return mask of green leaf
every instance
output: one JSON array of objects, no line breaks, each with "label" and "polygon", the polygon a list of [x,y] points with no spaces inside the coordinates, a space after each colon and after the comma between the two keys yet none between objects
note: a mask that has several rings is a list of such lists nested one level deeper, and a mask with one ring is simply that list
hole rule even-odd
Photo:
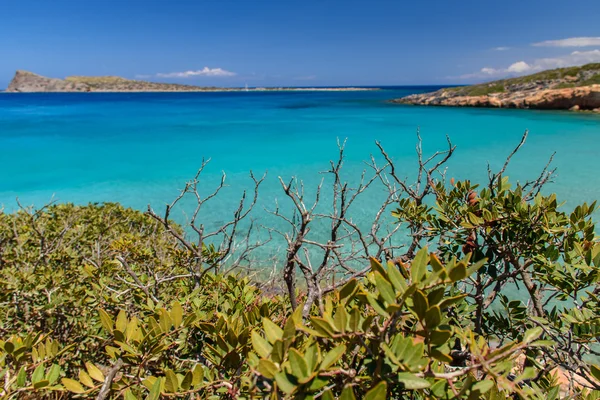
[{"label": "green leaf", "polygon": [[551,340],[537,340],[530,343],[530,347],[551,347],[556,345],[556,342],[555,342]]},{"label": "green leaf", "polygon": [[321,399],[326,400],[335,400],[335,398],[331,390],[328,390],[324,391],[321,397]]},{"label": "green leaf", "polygon": [[135,316],[131,318],[131,319],[127,325],[127,330],[126,328],[125,336],[127,340],[131,340],[136,332],[138,327],[138,320]]},{"label": "green leaf", "polygon": [[19,370],[19,372],[17,376],[17,387],[20,388],[25,387],[27,375],[26,370],[24,366]]},{"label": "green leaf", "polygon": [[176,375],[172,370],[168,369],[165,372],[165,391],[169,393],[176,393],[178,390],[179,386],[179,382]]},{"label": "green leaf", "polygon": [[127,389],[124,394],[124,400],[138,400],[136,396],[132,393],[130,389]]},{"label": "green leaf", "polygon": [[428,306],[428,301],[426,297],[422,291],[418,290],[414,294],[412,298],[413,302],[413,310],[420,320],[423,320],[429,307]]},{"label": "green leaf", "polygon": [[125,332],[127,327],[127,322],[128,322],[126,313],[122,310],[120,310],[117,316],[115,327],[115,329],[121,332]]},{"label": "green leaf", "polygon": [[320,317],[311,317],[311,323],[314,329],[320,333],[325,337],[332,337],[336,334],[334,329],[328,321]]},{"label": "green leaf", "polygon": [[425,317],[425,324],[428,329],[435,329],[441,322],[442,317],[440,307],[436,305],[434,305],[427,310]]},{"label": "green leaf", "polygon": [[477,271],[487,262],[487,258],[485,258],[483,259],[478,261],[472,265],[467,269],[466,275],[469,276],[470,276]]},{"label": "green leaf", "polygon": [[312,344],[306,349],[305,354],[305,358],[309,371],[311,372],[315,370],[315,368],[320,361],[320,356],[318,348],[316,344]]},{"label": "green leaf", "polygon": [[379,292],[382,297],[388,304],[392,304],[396,303],[396,296],[394,290],[392,286],[378,271],[374,273],[375,278],[376,286]]},{"label": "green leaf", "polygon": [[174,301],[172,305],[171,312],[171,318],[175,327],[179,327],[180,326],[182,321],[183,321],[183,309],[181,305],[178,301]]},{"label": "green leaf", "polygon": [[361,317],[360,312],[357,306],[354,306],[351,311],[350,314],[349,324],[349,328],[351,332],[354,332],[358,331],[360,324],[360,319]]},{"label": "green leaf", "polygon": [[356,400],[353,389],[351,385],[346,385],[342,391],[341,396],[340,394],[339,400]]},{"label": "green leaf", "polygon": [[44,364],[39,364],[34,371],[31,378],[33,384],[34,384],[40,381],[44,378],[45,374],[45,369],[43,365]]},{"label": "green leaf", "polygon": [[442,300],[444,296],[445,292],[445,287],[439,287],[427,293],[428,302],[430,306],[436,305],[440,303]]},{"label": "green leaf", "polygon": [[165,309],[161,309],[159,320],[160,327],[163,333],[165,333],[169,332],[172,326],[172,321],[169,314]]},{"label": "green leaf", "polygon": [[407,372],[403,372],[398,374],[398,381],[402,383],[406,389],[413,390],[424,389],[429,387],[430,383],[426,380],[415,375]]},{"label": "green leaf", "polygon": [[9,354],[10,354],[14,351],[15,347],[13,343],[9,341],[8,341],[4,343],[4,350]]},{"label": "green leaf", "polygon": [[79,373],[78,377],[80,382],[86,386],[90,387],[88,388],[93,388],[96,386],[91,378],[84,370],[80,370]]},{"label": "green leaf", "polygon": [[544,330],[540,327],[536,327],[531,329],[530,329],[525,332],[523,338],[523,343],[527,344],[535,340],[540,337]]},{"label": "green leaf", "polygon": [[191,388],[193,380],[193,373],[192,371],[188,371],[185,375],[184,378],[181,383],[181,388],[185,391],[189,390]]},{"label": "green leaf", "polygon": [[[315,375],[317,374],[312,374],[312,375],[305,379],[304,382],[301,382],[302,384],[309,383],[307,388],[309,392],[312,391],[317,391],[321,389],[331,382],[326,378],[328,377],[320,377]],[[310,396],[308,396],[304,399],[310,399]]]},{"label": "green leaf", "polygon": [[60,375],[60,370],[61,372],[60,366],[56,364],[53,364],[49,369],[47,373],[46,378],[49,382],[49,384],[54,384],[58,379]]},{"label": "green leaf", "polygon": [[83,393],[86,391],[83,387],[79,382],[72,379],[67,378],[63,378],[61,381],[62,385],[69,391],[73,393]]},{"label": "green leaf", "polygon": [[89,362],[86,362],[85,364],[87,371],[91,378],[99,382],[104,382],[105,379],[104,375],[100,369],[93,364]]},{"label": "green leaf", "polygon": [[476,383],[472,388],[473,391],[478,391],[483,394],[489,391],[495,385],[494,381],[490,380],[484,380]]},{"label": "green leaf", "polygon": [[533,367],[525,367],[523,373],[518,376],[517,377],[514,381],[516,383],[522,382],[525,380],[534,379],[537,375],[537,370]]},{"label": "green leaf", "polygon": [[114,324],[112,319],[109,314],[104,311],[105,310],[99,309],[99,313],[101,324],[104,329],[107,333],[112,334]]},{"label": "green leaf", "polygon": [[262,375],[269,379],[274,379],[275,376],[279,371],[277,367],[274,363],[269,360],[264,359],[260,359],[258,364],[257,371]]},{"label": "green leaf", "polygon": [[467,272],[466,265],[462,262],[460,262],[456,264],[456,265],[453,269],[449,271],[449,277],[452,282],[456,282],[461,280],[467,277]]},{"label": "green leaf", "polygon": [[300,352],[293,348],[289,349],[288,357],[293,375],[300,379],[306,378],[309,374],[307,365],[303,355]]},{"label": "green leaf", "polygon": [[265,339],[254,330],[251,334],[251,339],[253,347],[260,357],[264,358],[268,358],[272,350],[272,346],[268,343],[266,339]]},{"label": "green leaf", "polygon": [[590,364],[590,370],[595,379],[600,381],[600,367],[597,366],[593,364]]},{"label": "green leaf", "polygon": [[446,363],[450,363],[454,360],[453,359],[450,355],[443,352],[436,348],[432,348],[430,352],[431,357],[439,361]]},{"label": "green leaf", "polygon": [[387,399],[387,384],[385,381],[381,381],[366,393],[364,400],[383,400]]},{"label": "green leaf", "polygon": [[142,381],[142,385],[148,389],[149,390],[151,390],[153,386],[157,379],[157,378],[153,376],[149,376]]},{"label": "green leaf", "polygon": [[387,270],[389,280],[394,287],[396,291],[403,292],[406,290],[407,286],[405,279],[400,272],[395,264],[389,262]]},{"label": "green leaf", "polygon": [[33,384],[34,388],[34,389],[38,389],[49,386],[49,381],[45,379],[43,380],[41,380]]},{"label": "green leaf", "polygon": [[291,339],[295,336],[296,330],[294,319],[291,317],[289,317],[286,322],[284,326],[283,333],[283,338],[284,340]]},{"label": "green leaf", "polygon": [[379,261],[372,257],[370,257],[370,262],[372,271],[374,272],[378,272],[384,276],[386,275],[386,273],[382,265]]},{"label": "green leaf", "polygon": [[198,364],[194,367],[193,373],[192,386],[196,386],[203,382],[204,376],[204,369],[202,365]]},{"label": "green leaf", "polygon": [[439,305],[440,309],[444,309],[449,307],[459,302],[464,299],[467,295],[466,294],[462,294],[457,296],[445,298],[445,299],[441,301]]},{"label": "green leaf", "polygon": [[343,333],[345,333],[348,322],[349,317],[344,306],[345,305],[339,304],[337,308],[336,309],[336,313],[334,317],[334,324],[337,329],[338,330]]},{"label": "green leaf", "polygon": [[446,269],[438,258],[434,253],[431,253],[430,256],[430,264],[432,268],[433,271],[436,272],[444,271]]},{"label": "green leaf", "polygon": [[420,282],[425,274],[427,269],[427,259],[428,251],[427,247],[424,247],[418,251],[413,260],[411,264],[411,278],[413,282]]},{"label": "green leaf", "polygon": [[338,361],[346,351],[346,345],[341,345],[334,348],[330,351],[323,357],[323,361],[321,362],[320,369],[327,369]]},{"label": "green leaf", "polygon": [[282,372],[277,373],[275,376],[275,380],[278,386],[281,390],[287,394],[291,394],[295,391],[296,387],[297,386],[292,383],[291,383],[287,377],[286,373],[282,371]]},{"label": "green leaf", "polygon": [[273,345],[273,349],[271,353],[271,359],[273,362],[281,364],[284,360],[285,354],[284,344],[282,340],[277,340]]},{"label": "green leaf", "polygon": [[157,400],[160,398],[162,382],[163,382],[163,378],[157,378],[152,386],[151,390],[146,398],[146,400]]},{"label": "green leaf", "polygon": [[356,279],[352,279],[346,283],[340,290],[339,294],[340,298],[340,300],[343,300],[351,296],[355,291],[358,285],[358,283]]},{"label": "green leaf", "polygon": [[368,302],[378,314],[385,317],[389,317],[389,314],[384,307],[380,304],[376,298],[369,293],[366,293],[366,298]]},{"label": "green leaf", "polygon": [[450,338],[452,333],[450,330],[445,330],[439,329],[441,330],[434,330],[430,332],[430,340],[433,345],[438,346],[442,345],[447,342]]},{"label": "green leaf", "polygon": [[277,340],[281,340],[283,337],[283,330],[269,319],[267,318],[263,318],[262,321],[265,334],[269,342],[272,344]]}]

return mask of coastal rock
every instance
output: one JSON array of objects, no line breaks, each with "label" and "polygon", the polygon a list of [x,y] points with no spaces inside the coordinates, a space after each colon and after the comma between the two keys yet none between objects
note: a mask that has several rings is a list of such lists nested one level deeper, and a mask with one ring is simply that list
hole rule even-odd
[{"label": "coastal rock", "polygon": [[585,66],[545,71],[534,75],[497,81],[484,84],[463,87],[447,88],[430,93],[412,95],[399,99],[391,100],[395,103],[421,105],[462,107],[528,108],[541,109],[588,110],[593,110],[600,107],[600,64],[589,64]]},{"label": "coastal rock", "polygon": [[548,89],[537,91],[517,92],[476,96],[449,96],[445,93],[437,93],[412,95],[392,102],[407,104],[464,107],[486,107],[552,109],[591,110],[600,107],[600,84],[582,87],[558,89]]},{"label": "coastal rock", "polygon": [[59,79],[45,77],[26,71],[18,70],[9,85],[6,91],[9,92],[76,92],[89,91],[89,87],[87,85],[77,82],[71,82]]}]

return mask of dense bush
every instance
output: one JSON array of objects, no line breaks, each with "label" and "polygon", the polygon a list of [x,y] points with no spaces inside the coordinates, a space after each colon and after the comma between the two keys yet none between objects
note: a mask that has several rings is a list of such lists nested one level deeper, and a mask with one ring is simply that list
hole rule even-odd
[{"label": "dense bush", "polygon": [[[342,272],[346,259],[336,235],[344,220],[344,201],[332,216],[332,239],[319,248],[325,256],[323,267],[315,268],[297,256],[302,245],[316,243],[301,231],[310,223],[310,208],[303,208],[304,197],[294,197],[291,185],[282,185],[302,213],[282,263],[306,276],[306,285],[290,285],[291,273],[278,280],[281,290],[265,289],[242,273],[222,273],[235,236],[224,228],[225,245],[219,246],[207,240],[191,241],[182,228],[168,220],[169,208],[162,218],[151,210],[146,214],[113,204],[81,206],[51,205],[39,210],[22,209],[14,214],[0,214],[0,396],[10,398],[60,398],[68,396],[129,399],[171,397],[183,398],[416,399],[520,399],[598,398],[600,370],[597,366],[600,295],[600,248],[591,219],[596,205],[580,205],[571,212],[561,211],[557,197],[540,192],[549,175],[512,189],[502,173],[490,174],[490,183],[481,189],[467,181],[453,182],[432,178],[440,164],[428,169],[420,162],[424,178],[412,187],[397,179],[394,168],[382,179],[383,168],[374,168],[388,190],[395,180],[404,196],[391,197],[381,210],[391,211],[402,230],[391,231],[398,236],[407,231],[410,245],[386,248],[384,239],[363,240],[366,269]],[[332,162],[336,187],[342,196],[346,187],[339,179],[339,169]],[[243,206],[233,215],[236,222],[245,215]],[[196,229],[201,239],[206,238],[203,228]],[[336,274],[321,276],[328,267]]]}]

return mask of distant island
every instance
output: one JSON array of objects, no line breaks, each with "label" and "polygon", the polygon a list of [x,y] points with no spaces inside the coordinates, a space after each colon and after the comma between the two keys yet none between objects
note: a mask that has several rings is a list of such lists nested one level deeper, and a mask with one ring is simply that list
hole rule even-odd
[{"label": "distant island", "polygon": [[350,91],[379,90],[375,88],[343,87],[305,87],[241,88],[206,87],[180,84],[162,83],[126,79],[121,77],[111,76],[102,76],[98,77],[88,76],[71,76],[64,79],[50,78],[26,71],[18,70],[5,92],[10,93],[63,92],[78,92],[82,93],[89,92],[228,92],[251,91]]},{"label": "distant island", "polygon": [[562,68],[544,71],[526,76],[461,87],[444,88],[435,92],[411,95],[403,98],[392,100],[392,103],[439,106],[475,107],[518,108],[545,109],[558,109],[578,111],[586,110],[600,112],[600,62],[577,67]]}]

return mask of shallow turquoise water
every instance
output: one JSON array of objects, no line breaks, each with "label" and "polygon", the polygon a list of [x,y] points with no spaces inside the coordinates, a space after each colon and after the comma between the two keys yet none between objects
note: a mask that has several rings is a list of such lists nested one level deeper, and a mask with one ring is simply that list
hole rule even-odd
[{"label": "shallow turquoise water", "polygon": [[[459,148],[449,165],[448,176],[480,181],[486,177],[487,162],[497,170],[527,128],[531,132],[527,144],[514,159],[507,173],[516,180],[535,177],[553,152],[557,152],[554,163],[559,175],[548,189],[557,192],[567,207],[600,198],[600,177],[596,174],[600,134],[600,116],[543,111],[428,108],[387,104],[384,100],[427,89],[423,88],[395,88],[373,92],[322,92],[150,94],[0,94],[0,202],[8,212],[14,209],[17,195],[23,204],[41,206],[53,198],[58,201],[78,203],[116,201],[142,210],[149,204],[158,208],[174,198],[187,179],[192,177],[204,156],[213,158],[203,175],[207,188],[216,183],[222,170],[227,172],[229,186],[219,200],[205,209],[204,220],[209,225],[216,225],[233,210],[243,189],[249,186],[248,171],[269,172],[260,195],[260,204],[254,215],[258,221],[269,223],[264,208],[273,208],[276,198],[286,205],[277,177],[287,180],[293,175],[303,179],[308,188],[315,187],[331,159],[337,157],[336,138],[348,139],[344,177],[356,182],[370,153],[378,153],[374,141],[379,139],[394,158],[403,175],[410,176],[415,170],[415,131],[420,127],[426,154],[444,147],[447,134]],[[379,197],[376,193],[365,197],[353,209],[355,219],[368,221]],[[176,218],[183,220],[185,214],[177,214]]]}]

